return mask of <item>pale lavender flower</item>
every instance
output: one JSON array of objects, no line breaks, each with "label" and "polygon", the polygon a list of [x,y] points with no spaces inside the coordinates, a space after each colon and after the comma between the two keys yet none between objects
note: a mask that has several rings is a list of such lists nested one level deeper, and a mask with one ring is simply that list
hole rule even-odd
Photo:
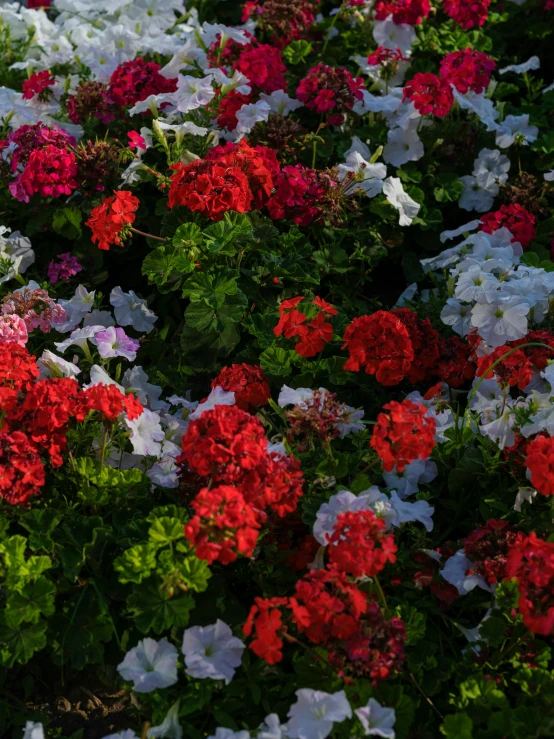
[{"label": "pale lavender flower", "polygon": [[95,334],[95,338],[100,356],[105,359],[115,357],[124,357],[130,361],[134,361],[140,345],[138,341],[127,336],[124,329],[112,326]]}]

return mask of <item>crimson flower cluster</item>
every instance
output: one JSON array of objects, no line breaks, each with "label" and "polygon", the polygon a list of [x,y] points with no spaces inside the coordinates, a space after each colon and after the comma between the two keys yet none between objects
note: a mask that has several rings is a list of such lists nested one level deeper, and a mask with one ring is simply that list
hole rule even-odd
[{"label": "crimson flower cluster", "polygon": [[530,481],[533,486],[540,494],[545,496],[554,495],[554,438],[540,435],[529,442],[525,461],[525,465],[530,474]]},{"label": "crimson flower cluster", "polygon": [[520,594],[518,606],[526,626],[534,633],[544,636],[548,636],[554,634],[554,542],[548,542],[541,539],[532,531],[528,536],[520,533],[509,552],[506,567],[506,578],[516,578]]},{"label": "crimson flower cluster", "polygon": [[429,0],[379,0],[375,5],[375,16],[376,20],[386,20],[389,15],[392,15],[393,22],[398,25],[407,24],[412,26],[421,24],[422,20],[428,17],[430,12],[430,4]]},{"label": "crimson flower cluster", "polygon": [[36,96],[42,100],[47,98],[50,91],[49,88],[55,85],[55,79],[51,74],[49,70],[44,70],[40,72],[34,73],[22,84],[23,98],[29,100]]},{"label": "crimson flower cluster", "polygon": [[456,336],[444,338],[439,339],[439,357],[436,367],[436,373],[440,379],[447,383],[449,386],[456,389],[462,387],[474,378],[476,370],[476,366],[472,358],[472,348],[470,344]]},{"label": "crimson flower cluster", "polygon": [[383,409],[389,413],[379,413],[370,444],[382,461],[383,469],[388,472],[394,469],[400,474],[406,465],[418,459],[425,460],[430,456],[435,445],[435,419],[429,416],[424,405],[420,403],[415,403],[409,400],[405,400],[401,402],[392,401],[384,405]]},{"label": "crimson flower cluster", "polygon": [[336,224],[340,223],[340,199],[341,190],[337,187],[337,183],[330,174],[324,171],[311,169],[302,165],[286,165],[275,179],[275,190],[267,204],[270,217],[275,220],[288,219],[302,226],[308,226],[313,222],[317,224],[326,219],[334,220]]},{"label": "crimson flower cluster", "polygon": [[242,23],[252,18],[256,21],[260,30],[269,35],[272,44],[278,48],[285,48],[291,41],[307,38],[314,23],[319,0],[248,0],[243,4]]},{"label": "crimson flower cluster", "polygon": [[[257,538],[251,533],[267,518],[266,509],[272,510],[280,517],[293,512],[302,493],[303,476],[298,462],[291,457],[285,457],[268,451],[267,441],[261,421],[235,406],[218,405],[191,422],[182,440],[182,453],[177,461],[181,466],[182,479],[193,473],[217,485],[201,492],[199,504],[193,503],[196,513],[185,529],[186,538],[196,547],[197,555],[210,561],[218,560],[225,564],[236,559],[239,553],[249,557],[254,549],[248,545]],[[241,505],[247,512],[242,519],[232,517]],[[226,509],[229,504],[232,510],[228,518]]]},{"label": "crimson flower cluster", "polygon": [[515,202],[511,204],[502,205],[498,211],[486,213],[480,217],[481,224],[480,229],[486,233],[491,233],[503,227],[508,229],[513,236],[512,241],[520,243],[525,250],[536,237],[535,220],[535,216],[523,207]]},{"label": "crimson flower cluster", "polygon": [[263,92],[269,94],[277,90],[286,89],[287,84],[284,74],[288,71],[282,60],[281,51],[273,45],[260,43],[252,36],[248,34],[252,40],[247,44],[241,44],[231,39],[227,40],[223,49],[221,49],[221,39],[219,35],[209,48],[208,58],[212,66],[227,65],[245,75],[256,92]]},{"label": "crimson flower cluster", "polygon": [[301,80],[296,92],[298,100],[304,103],[306,107],[321,114],[330,114],[328,120],[333,125],[340,125],[345,119],[344,114],[352,109],[356,101],[363,98],[362,90],[365,86],[362,78],[353,78],[349,71],[341,67],[333,67],[320,63],[308,71],[307,75]]},{"label": "crimson flower cluster", "polygon": [[121,64],[115,69],[110,78],[107,92],[109,101],[120,107],[131,106],[145,99],[151,95],[175,92],[177,79],[169,79],[162,76],[159,72],[161,68],[156,62],[146,61],[140,57]]},{"label": "crimson flower cluster", "polygon": [[457,24],[464,30],[468,30],[476,26],[481,28],[487,19],[490,0],[444,0],[443,7],[445,13]]},{"label": "crimson flower cluster", "polygon": [[483,577],[491,585],[505,579],[508,553],[516,540],[517,534],[505,520],[489,519],[486,524],[475,529],[464,541],[464,550],[467,557],[473,564],[473,572]]},{"label": "crimson flower cluster", "polygon": [[[305,357],[312,357],[322,351],[326,343],[332,341],[333,328],[327,317],[337,315],[337,310],[323,299],[316,297],[313,301],[309,301],[300,296],[282,301],[279,307],[280,319],[273,332],[277,336],[283,335],[286,339],[299,338],[294,348],[298,354]],[[307,314],[297,308],[304,301],[306,305]],[[314,308],[316,309],[314,317],[308,318],[309,315],[314,313]]]},{"label": "crimson flower cluster", "polygon": [[98,248],[102,250],[109,250],[111,244],[115,244],[121,246],[123,241],[130,234],[129,227],[135,220],[137,210],[139,206],[139,200],[130,191],[118,190],[113,195],[104,199],[101,204],[92,210],[86,224],[92,231],[91,241],[98,244]]},{"label": "crimson flower cluster", "polygon": [[496,68],[496,64],[492,58],[483,52],[476,51],[468,47],[468,48],[447,54],[441,62],[440,67],[440,77],[448,83],[453,85],[460,93],[464,94],[471,90],[479,94],[489,86],[492,71]]},{"label": "crimson flower cluster", "polygon": [[114,104],[110,102],[107,85],[97,81],[82,81],[78,86],[74,95],[69,96],[66,105],[68,115],[71,121],[77,124],[86,122],[92,115],[105,125],[111,122],[115,117],[115,109]]},{"label": "crimson flower cluster", "polygon": [[443,117],[447,115],[453,105],[454,97],[449,83],[432,73],[429,72],[425,73],[416,73],[412,79],[404,86],[403,100],[408,99],[412,101],[417,111],[422,115],[433,115],[436,117]]},{"label": "crimson flower cluster", "polygon": [[229,93],[222,97],[219,103],[217,114],[217,123],[222,129],[226,128],[231,132],[235,130],[238,122],[236,115],[239,110],[245,105],[253,102],[254,97],[251,93],[247,95],[232,89]]},{"label": "crimson flower cluster", "polygon": [[219,374],[212,382],[212,388],[219,387],[228,392],[234,392],[236,406],[245,411],[253,411],[256,407],[267,405],[271,397],[271,391],[267,380],[260,366],[243,363],[224,367]]}]

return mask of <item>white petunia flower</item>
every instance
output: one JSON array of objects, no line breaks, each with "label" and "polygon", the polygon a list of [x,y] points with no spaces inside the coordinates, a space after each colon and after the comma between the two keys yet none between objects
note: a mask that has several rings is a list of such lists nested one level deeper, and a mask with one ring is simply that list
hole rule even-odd
[{"label": "white petunia flower", "polygon": [[513,72],[517,74],[523,74],[527,72],[532,70],[536,70],[540,68],[540,60],[538,56],[532,56],[525,62],[520,64],[514,65],[509,65],[503,68],[498,70],[499,74],[505,74],[508,72]]},{"label": "white petunia flower", "polygon": [[258,729],[256,737],[259,739],[286,739],[286,726],[281,724],[278,714],[273,713],[268,715]]},{"label": "white petunia flower", "polygon": [[352,717],[352,710],[343,690],[332,694],[305,688],[296,691],[297,702],[292,705],[288,713],[289,720],[286,725],[288,736],[292,739],[326,739],[332,731],[334,723],[338,723]]},{"label": "white petunia flower", "polygon": [[282,116],[286,116],[291,112],[303,106],[303,104],[298,100],[291,97],[283,90],[276,90],[270,94],[264,93],[260,93],[260,99],[268,104],[271,112]]},{"label": "white petunia flower", "polygon": [[370,698],[366,706],[354,710],[354,712],[362,724],[365,736],[377,736],[386,739],[395,739],[395,734],[394,727],[396,720],[396,715],[394,709],[382,706],[379,702],[372,698]]},{"label": "white petunia flower", "polygon": [[25,726],[23,735],[23,739],[44,739],[44,731],[42,723],[40,722],[27,721]]},{"label": "white petunia flower", "polygon": [[477,329],[480,337],[493,347],[503,346],[505,343],[526,337],[528,329],[527,316],[530,310],[530,305],[516,296],[505,298],[499,297],[495,302],[487,303],[479,303],[473,306],[471,313],[471,325]]},{"label": "white petunia flower", "polygon": [[433,521],[432,516],[434,512],[434,508],[432,507],[424,500],[409,502],[401,499],[393,489],[390,495],[390,502],[396,515],[392,522],[393,526],[398,527],[403,523],[413,522],[416,521],[422,523],[429,533],[433,528]]},{"label": "white petunia flower", "polygon": [[93,325],[85,328],[77,329],[71,333],[69,338],[61,342],[55,342],[56,349],[62,353],[64,353],[70,346],[77,346],[83,350],[85,354],[90,355],[90,351],[88,345],[87,340],[94,338],[95,334],[105,330],[103,326]]},{"label": "white petunia flower", "polygon": [[147,739],[182,739],[183,735],[183,730],[179,723],[179,717],[178,713],[179,707],[179,701],[176,701],[170,708],[162,723],[158,726],[154,726],[149,728],[146,733]]},{"label": "white petunia flower", "polygon": [[400,128],[396,128],[388,131],[388,142],[385,146],[383,152],[383,159],[388,163],[398,167],[410,161],[416,161],[424,156],[424,146],[416,131],[411,128],[407,130]]},{"label": "white petunia flower", "polygon": [[235,396],[234,392],[224,391],[221,386],[216,386],[210,393],[206,399],[206,400],[196,406],[194,411],[190,414],[190,419],[194,420],[200,417],[205,412],[214,408],[218,405],[235,405]]},{"label": "white petunia flower", "polygon": [[399,473],[395,471],[382,473],[388,490],[395,490],[400,498],[405,498],[413,494],[419,490],[419,484],[423,484],[428,483],[435,479],[438,473],[436,464],[431,460],[420,460],[418,459],[405,466],[403,472]]},{"label": "white petunia flower", "polygon": [[127,426],[131,431],[130,440],[135,454],[146,456],[159,456],[161,452],[161,446],[160,442],[164,439],[165,435],[160,423],[160,418],[158,414],[145,408],[140,416],[131,421],[125,416],[125,422]]},{"label": "white petunia flower", "polygon": [[44,350],[41,356],[37,361],[37,365],[40,373],[40,379],[55,377],[76,377],[81,371],[77,365],[66,360],[58,356],[49,350]]},{"label": "white petunia flower", "polygon": [[473,175],[466,175],[459,178],[464,185],[464,189],[458,201],[459,207],[468,211],[475,210],[478,212],[486,212],[490,210],[494,202],[494,199],[499,192],[499,186],[492,175],[487,173],[477,177]]},{"label": "white petunia flower", "polygon": [[416,39],[416,33],[414,27],[408,24],[395,24],[390,15],[383,21],[375,21],[373,24],[373,37],[377,44],[387,49],[395,50],[399,48],[404,56],[408,56],[411,50],[412,45]]},{"label": "white petunia flower", "polygon": [[139,298],[133,290],[125,294],[119,286],[112,289],[110,296],[110,303],[115,309],[114,313],[116,321],[120,326],[131,326],[140,332],[150,333],[153,329],[153,325],[158,318],[147,306],[146,300]]},{"label": "white petunia flower", "polygon": [[508,179],[508,174],[510,167],[510,159],[505,155],[501,153],[499,149],[493,149],[483,148],[479,153],[477,157],[474,161],[474,169],[472,174],[477,178],[491,175],[498,182],[502,184],[506,183]]},{"label": "white petunia flower", "polygon": [[184,630],[182,649],[185,658],[186,672],[190,677],[203,679],[224,680],[226,684],[230,683],[234,676],[236,668],[240,666],[245,645],[241,640],[234,636],[229,626],[219,618],[215,624],[203,627],[195,626]]},{"label": "white petunia flower", "polygon": [[372,164],[365,160],[360,153],[352,152],[346,158],[346,164],[338,164],[338,176],[340,181],[344,181],[347,176],[354,175],[348,188],[348,193],[356,190],[365,193],[370,199],[383,192],[383,181],[387,174],[387,170],[385,164],[377,163]]},{"label": "white petunia flower", "polygon": [[126,653],[124,660],[116,667],[123,680],[133,681],[133,691],[141,693],[147,693],[159,688],[169,687],[177,682],[177,666],[178,652],[175,646],[165,639],[158,641],[148,637],[139,642],[137,646]]},{"label": "white petunia flower", "polygon": [[514,503],[513,509],[517,512],[521,513],[522,509],[522,503],[525,501],[531,505],[538,494],[537,490],[531,487],[520,487],[516,496],[516,499]]},{"label": "white petunia flower", "polygon": [[475,574],[466,574],[473,569],[473,564],[465,555],[464,549],[459,549],[453,556],[449,557],[440,573],[445,580],[457,588],[460,595],[465,595],[478,586],[487,591],[491,592],[492,588],[482,576]]},{"label": "white petunia flower", "polygon": [[444,243],[463,234],[473,231],[477,229],[481,223],[479,219],[475,219],[457,228],[458,229],[443,231],[440,235],[440,239],[441,243]]},{"label": "white petunia flower", "polygon": [[385,181],[383,187],[383,192],[390,204],[398,210],[400,215],[399,222],[399,226],[409,226],[420,211],[420,205],[411,198],[404,190],[400,178],[388,177]]},{"label": "white petunia flower", "polygon": [[524,114],[519,116],[508,115],[500,125],[496,133],[496,145],[502,148],[506,148],[510,146],[518,139],[523,145],[527,145],[533,142],[537,139],[539,130],[536,126],[529,124],[529,114]]},{"label": "white petunia flower", "polygon": [[236,113],[237,124],[236,131],[240,134],[247,134],[253,129],[256,123],[267,120],[271,111],[271,109],[267,102],[262,100],[255,103],[244,104]]},{"label": "white petunia flower", "polygon": [[453,331],[461,336],[466,336],[471,325],[471,306],[462,303],[454,298],[448,298],[441,312],[440,316],[443,323],[452,327]]}]

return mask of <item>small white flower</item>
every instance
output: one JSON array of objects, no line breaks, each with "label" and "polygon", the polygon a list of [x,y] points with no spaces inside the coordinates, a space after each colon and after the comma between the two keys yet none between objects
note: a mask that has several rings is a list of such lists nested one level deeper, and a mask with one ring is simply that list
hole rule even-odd
[{"label": "small white flower", "polygon": [[473,564],[465,555],[464,549],[459,549],[453,556],[449,557],[440,573],[445,580],[457,588],[460,595],[464,595],[470,592],[478,586],[487,591],[491,592],[491,587],[482,576],[475,574],[465,574],[469,571],[473,569]]},{"label": "small white flower", "polygon": [[499,74],[505,74],[508,72],[513,72],[517,74],[523,74],[527,72],[532,70],[536,70],[540,68],[540,60],[538,56],[531,56],[526,62],[516,65],[510,65],[498,70]]},{"label": "small white flower", "polygon": [[419,459],[406,465],[402,473],[394,471],[390,472],[383,472],[383,477],[388,490],[395,490],[400,498],[408,497],[418,491],[420,483],[428,483],[435,479],[438,473],[436,464],[431,460],[419,460]]},{"label": "small white flower", "polygon": [[338,165],[339,178],[342,182],[350,172],[354,177],[348,191],[351,192],[355,190],[363,192],[370,198],[374,197],[383,191],[383,181],[387,174],[387,170],[385,165],[380,163],[371,164],[363,158],[361,154],[357,152],[352,152],[346,158],[346,163]]},{"label": "small white flower", "polygon": [[193,678],[223,680],[228,685],[233,678],[237,667],[241,665],[242,657],[245,646],[242,641],[233,635],[229,626],[219,618],[215,624],[203,627],[197,626],[189,628],[184,631],[182,649],[185,659],[186,673]]},{"label": "small white flower", "polygon": [[464,184],[464,189],[458,201],[459,207],[468,211],[475,210],[478,212],[485,212],[491,209],[495,198],[499,191],[499,186],[492,175],[486,173],[477,177],[473,175],[467,175],[460,177],[460,181]]},{"label": "small white flower", "polygon": [[424,146],[416,131],[412,129],[404,130],[401,128],[396,128],[388,131],[388,142],[385,146],[383,152],[383,159],[397,168],[410,161],[416,161],[424,156]]},{"label": "small white flower", "polygon": [[216,386],[210,393],[206,399],[206,400],[196,406],[195,410],[191,413],[190,418],[192,420],[199,418],[203,413],[214,408],[218,405],[235,405],[235,396],[234,392],[225,392],[221,386]]},{"label": "small white flower", "polygon": [[44,739],[44,732],[42,723],[40,722],[27,721],[24,730],[23,739]]},{"label": "small white flower", "polygon": [[162,723],[158,726],[154,726],[149,728],[146,735],[148,739],[182,739],[183,735],[183,731],[179,723],[179,718],[178,714],[179,706],[179,701],[176,701],[170,708]]},{"label": "small white flower", "polygon": [[136,365],[130,369],[127,369],[123,376],[122,383],[127,390],[133,390],[143,405],[154,411],[165,410],[169,409],[169,405],[165,402],[159,399],[162,392],[162,388],[148,382],[148,376],[141,366]]},{"label": "small white flower", "polygon": [[236,113],[237,124],[236,129],[239,134],[246,134],[250,132],[257,122],[264,121],[268,119],[271,109],[267,102],[262,100],[255,103],[244,104]]},{"label": "small white flower", "polygon": [[411,502],[401,500],[401,499],[393,489],[390,495],[390,500],[396,516],[392,524],[397,527],[404,523],[412,522],[416,521],[422,523],[429,533],[433,528],[433,523],[432,516],[435,510],[427,502],[423,500]]},{"label": "small white flower", "polygon": [[283,90],[277,90],[270,94],[264,93],[260,93],[260,99],[268,104],[271,112],[282,116],[286,116],[291,112],[303,106],[303,104],[298,100],[291,97]]},{"label": "small white flower", "polygon": [[125,422],[127,426],[131,431],[130,440],[135,454],[146,456],[159,456],[161,452],[161,442],[165,436],[160,424],[160,418],[158,414],[145,408],[140,416],[131,421],[125,416]]},{"label": "small white flower", "polygon": [[441,311],[440,317],[443,323],[452,327],[453,331],[461,336],[467,335],[471,322],[471,306],[463,304],[454,298],[448,298],[445,305]]},{"label": "small white flower", "polygon": [[41,356],[37,361],[37,365],[39,369],[41,379],[53,377],[76,377],[81,371],[78,366],[60,357],[48,350],[44,350]]},{"label": "small white flower", "polygon": [[522,507],[522,503],[525,501],[531,505],[538,494],[537,490],[531,487],[520,487],[516,496],[516,499],[513,507],[515,511],[521,513]]},{"label": "small white flower", "polygon": [[383,21],[377,21],[373,23],[373,37],[378,46],[393,50],[400,49],[404,56],[408,55],[416,38],[416,32],[412,25],[404,24],[396,24],[392,19],[392,15],[390,15]]},{"label": "small white flower", "polygon": [[526,336],[528,329],[527,316],[530,310],[529,304],[520,300],[517,296],[501,298],[495,302],[489,303],[479,303],[473,306],[471,313],[471,325],[478,329],[479,336],[487,342],[491,347],[499,347],[510,341],[520,339]]},{"label": "small white flower", "polygon": [[395,739],[395,734],[394,727],[396,719],[395,710],[391,708],[387,708],[383,706],[374,699],[370,698],[366,706],[354,710],[354,712],[362,724],[364,729],[364,736],[372,735],[381,737],[384,739]]},{"label": "small white flower", "polygon": [[554,181],[554,170],[551,170],[551,171],[544,174],[544,177],[545,181],[551,182]]},{"label": "small white flower", "polygon": [[292,705],[288,713],[287,733],[291,739],[326,739],[332,731],[334,723],[341,722],[352,717],[352,710],[343,690],[332,694],[305,688],[296,691],[297,702]]},{"label": "small white flower", "polygon": [[151,638],[145,638],[126,654],[124,660],[116,668],[123,679],[133,682],[133,691],[143,693],[147,693],[159,688],[169,687],[177,682],[177,666],[178,652],[175,646],[165,640],[157,641]]},{"label": "small white flower", "polygon": [[132,289],[125,294],[119,286],[112,289],[110,296],[110,303],[115,309],[115,318],[117,323],[121,326],[131,326],[140,332],[150,333],[157,318],[155,315],[147,306],[146,300],[140,299]]},{"label": "small white flower", "polygon": [[278,714],[273,713],[268,715],[258,729],[257,734],[257,739],[286,739],[286,726],[282,725]]},{"label": "small white flower", "polygon": [[74,330],[70,335],[70,337],[62,342],[55,342],[56,348],[63,354],[70,346],[77,346],[82,349],[85,353],[90,353],[88,347],[87,340],[94,338],[95,334],[105,330],[103,326],[95,325],[84,328]]},{"label": "small white flower", "polygon": [[383,192],[390,204],[398,210],[400,215],[399,222],[399,226],[409,226],[420,211],[420,205],[411,198],[404,190],[401,182],[399,178],[389,177],[385,180],[383,187]]},{"label": "small white flower", "polygon": [[523,145],[527,145],[537,139],[539,130],[536,126],[529,124],[529,114],[524,114],[519,116],[508,115],[501,124],[496,133],[496,145],[502,148],[506,148],[512,145],[515,141],[517,136]]},{"label": "small white flower", "polygon": [[475,219],[453,230],[449,230],[445,231],[440,234],[440,239],[441,243],[445,243],[447,241],[457,237],[463,234],[468,233],[477,229],[481,223],[479,219]]},{"label": "small white flower", "polygon": [[508,178],[508,174],[510,167],[510,159],[505,155],[501,153],[499,149],[492,149],[484,148],[479,152],[478,156],[474,161],[474,169],[472,174],[477,178],[485,176],[488,174],[492,175],[496,181],[503,184],[507,182]]}]

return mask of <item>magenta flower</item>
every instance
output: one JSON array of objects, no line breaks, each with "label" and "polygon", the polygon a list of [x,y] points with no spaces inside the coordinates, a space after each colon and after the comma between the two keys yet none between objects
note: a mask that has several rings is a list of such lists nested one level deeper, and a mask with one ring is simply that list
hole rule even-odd
[{"label": "magenta flower", "polygon": [[94,337],[100,356],[105,359],[116,357],[123,357],[132,362],[136,357],[136,353],[140,346],[138,341],[127,336],[123,328],[109,327],[102,331],[96,333]]},{"label": "magenta flower", "polygon": [[77,258],[68,253],[60,254],[56,259],[60,261],[51,260],[48,269],[48,277],[51,283],[55,284],[60,280],[66,281],[78,273],[83,269]]}]

